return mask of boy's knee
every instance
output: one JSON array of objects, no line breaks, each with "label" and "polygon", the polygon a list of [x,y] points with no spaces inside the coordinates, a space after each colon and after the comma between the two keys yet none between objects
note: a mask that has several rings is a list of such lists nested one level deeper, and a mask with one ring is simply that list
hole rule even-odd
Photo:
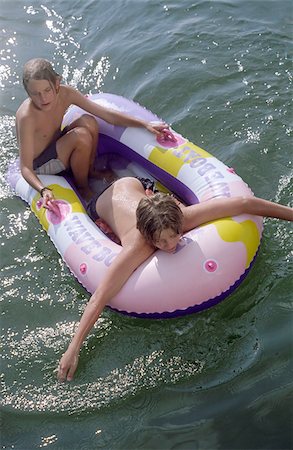
[{"label": "boy's knee", "polygon": [[87,114],[84,114],[82,117],[82,126],[89,130],[92,135],[94,134],[98,134],[99,128],[96,118],[91,115]]},{"label": "boy's knee", "polygon": [[77,147],[84,149],[89,149],[89,151],[91,151],[93,138],[90,132],[87,128],[83,127],[79,127],[75,129],[76,141]]}]

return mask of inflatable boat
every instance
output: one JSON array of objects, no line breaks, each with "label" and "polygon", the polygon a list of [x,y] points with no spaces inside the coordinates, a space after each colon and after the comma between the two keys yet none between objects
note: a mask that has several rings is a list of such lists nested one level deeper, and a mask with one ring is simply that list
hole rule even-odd
[{"label": "inflatable boat", "polygon": [[[118,312],[142,318],[167,318],[199,312],[215,305],[231,294],[245,278],[252,266],[260,243],[262,231],[262,217],[242,215],[211,222],[190,231],[183,236],[174,254],[168,254],[158,250],[134,272],[116,297],[112,299],[108,306]],[[161,139],[142,128],[125,128],[112,125],[96,117],[99,123],[100,133],[97,161],[101,160],[119,176],[141,176],[153,179],[160,190],[175,193],[186,205],[209,201],[215,198],[254,195],[246,183],[229,167],[173,130],[173,139]],[[64,175],[39,175],[42,182],[53,190],[58,206],[59,213],[43,208],[39,195],[21,176],[18,160],[9,167],[8,180],[15,193],[28,203],[71,271],[89,293],[93,293],[114,259],[121,250],[121,246],[90,219],[71,179]],[[117,95],[102,93],[90,97],[94,102],[148,121],[159,121],[158,117],[137,103]],[[79,108],[72,105],[65,115],[63,125],[68,125],[85,112]]]}]

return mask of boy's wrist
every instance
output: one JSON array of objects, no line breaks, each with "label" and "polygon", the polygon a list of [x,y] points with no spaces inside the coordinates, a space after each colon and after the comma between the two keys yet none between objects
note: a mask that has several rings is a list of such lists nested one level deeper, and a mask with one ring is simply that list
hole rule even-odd
[{"label": "boy's wrist", "polygon": [[42,198],[43,196],[43,195],[46,190],[52,192],[52,189],[48,187],[44,187],[40,190],[40,194]]}]

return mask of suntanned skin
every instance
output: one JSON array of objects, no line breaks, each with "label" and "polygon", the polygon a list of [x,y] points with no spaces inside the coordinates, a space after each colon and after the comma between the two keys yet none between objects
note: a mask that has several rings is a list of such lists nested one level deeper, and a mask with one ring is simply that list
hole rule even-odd
[{"label": "suntanned skin", "polygon": [[[59,136],[62,122],[65,113],[70,105],[76,105],[89,113],[99,117],[110,123],[118,126],[143,127],[155,134],[159,135],[168,126],[164,123],[153,125],[147,122],[101,106],[92,101],[70,86],[60,84],[59,79],[54,86],[47,80],[38,80],[30,79],[27,85],[27,89],[29,96],[21,105],[16,114],[16,127],[20,153],[20,163],[22,175],[33,188],[40,192],[44,185],[33,170],[33,160],[40,155],[49,144]],[[92,116],[85,114],[70,125],[66,134],[58,139],[56,148],[58,157],[63,163],[66,168],[71,167],[78,188],[82,196],[87,200],[93,196],[88,184],[89,171],[92,167],[98,140],[98,124]],[[46,191],[44,197],[45,203],[55,197],[52,192]]]},{"label": "suntanned skin", "polygon": [[[136,228],[136,210],[140,199],[149,194],[145,192],[138,179],[127,177],[117,181],[98,198],[96,205],[97,212],[101,218],[105,220],[121,240],[122,250],[111,265],[102,281],[90,299],[81,318],[79,326],[67,350],[62,357],[59,364],[57,377],[61,381],[71,381],[77,368],[79,352],[84,340],[99,317],[104,307],[120,290],[135,269],[141,264],[155,251],[155,247],[168,252],[173,252],[182,235],[176,235],[169,229],[163,230],[161,234],[157,239],[154,246],[150,246]],[[293,209],[254,197],[244,198],[238,197],[230,199],[218,199],[186,207],[180,204],[183,214],[183,232],[186,232],[209,221],[242,214],[250,214],[277,218],[293,222]]]}]

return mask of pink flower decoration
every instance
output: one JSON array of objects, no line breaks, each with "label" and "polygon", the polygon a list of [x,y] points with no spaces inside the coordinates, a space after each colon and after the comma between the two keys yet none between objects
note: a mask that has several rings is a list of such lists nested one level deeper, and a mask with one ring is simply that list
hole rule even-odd
[{"label": "pink flower decoration", "polygon": [[57,225],[61,223],[67,216],[71,211],[71,207],[66,201],[62,200],[54,200],[54,209],[47,209],[47,220],[54,225]]},{"label": "pink flower decoration", "polygon": [[38,210],[40,210],[43,205],[43,199],[41,198],[37,201],[36,205]]},{"label": "pink flower decoration", "polygon": [[[168,148],[177,147],[187,141],[184,139],[179,135],[171,133],[171,135],[170,136],[163,133],[163,136],[157,136],[156,140],[160,145],[160,146]],[[171,136],[172,134],[172,138]]]}]

